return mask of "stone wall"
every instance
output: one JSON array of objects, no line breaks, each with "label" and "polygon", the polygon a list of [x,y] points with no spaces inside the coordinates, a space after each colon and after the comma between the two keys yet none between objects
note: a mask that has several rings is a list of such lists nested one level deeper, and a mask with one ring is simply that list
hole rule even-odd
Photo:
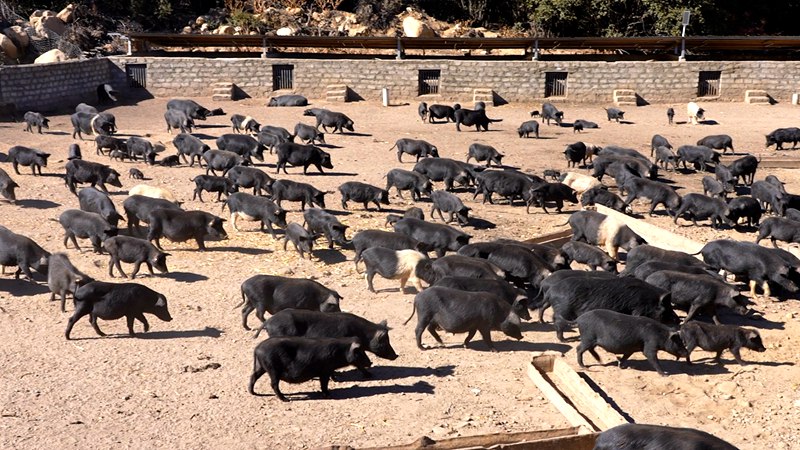
[{"label": "stone wall", "polygon": [[79,102],[95,103],[97,99],[96,89],[98,85],[109,81],[111,66],[106,58],[31,65],[0,66],[0,97],[3,103],[14,103],[18,112],[23,113],[28,110],[45,111],[64,110],[71,109]]},{"label": "stone wall", "polygon": [[[568,72],[567,96],[552,101],[609,103],[614,89],[634,89],[643,100],[653,103],[675,103],[697,100],[699,71],[720,71],[720,96],[701,100],[743,101],[747,89],[763,89],[779,102],[789,102],[792,93],[800,91],[800,61],[620,62],[597,62],[575,61],[562,62],[436,60],[321,59],[130,57],[112,57],[50,64],[0,67],[0,102],[15,104],[18,111],[69,109],[79,102],[95,103],[97,85],[110,81],[118,91],[130,89],[125,70],[128,64],[146,64],[146,90],[158,97],[209,97],[215,82],[233,82],[244,97],[265,98],[273,95],[273,65],[294,65],[294,91],[313,99],[325,99],[327,85],[348,85],[353,97],[374,101],[380,100],[381,88],[388,87],[394,102],[418,100],[471,102],[473,89],[490,88],[506,102],[538,102],[544,99],[546,72]],[[420,98],[418,92],[420,70],[441,70],[439,94]]]},{"label": "stone wall", "polygon": [[390,88],[392,100],[418,101],[418,70],[437,69],[441,71],[439,94],[434,100],[470,102],[474,88],[491,88],[506,102],[541,101],[544,97],[546,72],[568,72],[567,102],[610,102],[613,89],[634,89],[645,101],[653,103],[682,102],[697,100],[699,71],[719,71],[721,91],[718,97],[702,100],[743,101],[745,89],[763,89],[778,101],[789,101],[792,93],[800,91],[800,61],[714,61],[692,62],[592,62],[424,60],[276,59],[129,57],[115,57],[110,60],[120,69],[114,72],[124,77],[114,84],[124,83],[125,64],[147,64],[147,88],[154,96],[210,96],[212,84],[216,82],[233,82],[247,96],[262,98],[273,95],[272,64],[289,64],[294,66],[294,91],[313,99],[325,98],[326,85],[347,84],[355,96],[368,100],[379,100],[382,87]]}]

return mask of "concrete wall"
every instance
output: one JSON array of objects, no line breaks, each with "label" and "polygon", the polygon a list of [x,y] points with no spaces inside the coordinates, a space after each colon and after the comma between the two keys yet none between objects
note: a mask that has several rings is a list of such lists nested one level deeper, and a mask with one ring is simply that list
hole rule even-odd
[{"label": "concrete wall", "polygon": [[96,92],[97,86],[109,80],[112,66],[105,58],[99,59],[79,60],[56,63],[30,65],[0,66],[0,97],[3,103],[13,103],[21,114],[28,110],[47,111],[72,108],[79,102],[95,103],[97,99]]},{"label": "concrete wall", "polygon": [[325,98],[327,85],[346,84],[354,96],[373,101],[379,100],[381,88],[388,87],[393,100],[418,101],[418,70],[435,69],[441,70],[440,93],[429,100],[472,102],[473,88],[492,88],[500,98],[510,102],[538,102],[544,98],[545,73],[551,71],[569,72],[566,101],[609,103],[614,89],[634,89],[645,101],[653,103],[682,102],[696,100],[699,71],[721,71],[721,93],[719,98],[702,100],[743,101],[745,89],[764,89],[777,101],[789,102],[792,93],[800,91],[800,61],[668,62],[561,62],[428,60],[266,59],[135,57],[112,57],[50,64],[0,67],[0,103],[15,103],[18,111],[68,109],[80,102],[96,102],[96,86],[110,81],[118,91],[129,89],[125,69],[127,64],[147,64],[147,90],[157,97],[175,97],[210,96],[215,82],[233,82],[244,95],[261,99],[273,95],[272,64],[290,64],[294,66],[294,91],[313,99]]},{"label": "concrete wall", "polygon": [[124,75],[124,64],[147,64],[147,89],[156,96],[210,96],[213,82],[233,82],[246,94],[252,97],[266,97],[272,94],[272,64],[294,64],[294,91],[310,98],[325,98],[326,85],[347,84],[357,96],[369,100],[379,100],[381,87],[389,87],[393,100],[418,100],[418,70],[441,69],[439,99],[450,101],[471,101],[474,88],[490,88],[507,101],[538,101],[544,98],[545,73],[549,71],[568,71],[568,91],[565,100],[573,102],[610,102],[613,89],[633,89],[647,102],[683,102],[697,99],[699,71],[721,71],[721,94],[718,98],[702,100],[743,101],[745,89],[763,89],[778,101],[789,101],[792,93],[800,91],[800,61],[618,62],[544,62],[522,61],[403,60],[241,59],[138,57],[115,57],[110,60],[120,69],[115,73]]}]

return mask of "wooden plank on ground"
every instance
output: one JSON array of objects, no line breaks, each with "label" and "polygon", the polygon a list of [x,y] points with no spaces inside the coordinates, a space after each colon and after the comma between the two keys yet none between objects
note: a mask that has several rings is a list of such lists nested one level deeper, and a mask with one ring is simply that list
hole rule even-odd
[{"label": "wooden plank on ground", "polygon": [[685,252],[691,254],[698,253],[705,244],[674,233],[657,226],[624,214],[601,205],[597,205],[597,211],[614,219],[625,224],[640,236],[646,240],[648,244],[664,249],[669,250]]},{"label": "wooden plank on ground", "polygon": [[[508,433],[497,433],[482,435],[458,437],[434,441],[426,437],[421,438],[410,444],[387,447],[380,447],[364,448],[359,450],[445,450],[468,449],[485,449],[499,447],[509,449],[538,449],[539,447],[532,446],[528,447],[522,447],[518,445],[534,445],[540,442],[560,442],[565,443],[570,442],[570,438],[578,437],[578,428],[574,427],[558,429]],[[557,448],[581,450],[585,448],[589,449],[593,447],[577,446],[549,447],[543,447],[543,449]],[[327,447],[316,450],[341,450],[341,447]],[[586,442],[585,438],[575,441],[581,443]],[[351,447],[346,448],[350,450],[355,450]]]},{"label": "wooden plank on ground", "polygon": [[625,418],[594,390],[566,363],[560,357],[554,360],[554,366],[550,378],[559,390],[565,394],[578,410],[601,430],[607,429],[618,425],[630,423]]},{"label": "wooden plank on ground", "polygon": [[533,363],[528,363],[528,376],[541,391],[551,404],[553,404],[571,425],[579,428],[579,434],[594,433],[592,432],[600,431],[583,416],[569,403],[564,398],[560,393]]}]

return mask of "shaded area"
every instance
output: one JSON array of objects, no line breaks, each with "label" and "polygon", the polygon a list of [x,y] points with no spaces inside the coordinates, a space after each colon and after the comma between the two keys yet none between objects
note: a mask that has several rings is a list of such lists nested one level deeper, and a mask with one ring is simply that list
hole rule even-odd
[{"label": "shaded area", "polygon": [[[35,283],[21,279],[16,279],[0,278],[0,291],[7,292],[14,297],[24,297],[50,293],[50,290],[47,285]],[[34,277],[37,279],[45,279],[47,278],[34,272]]]},{"label": "shaded area", "polygon": [[18,200],[14,203],[22,208],[45,209],[57,208],[62,204],[47,200],[33,199],[25,199],[23,200]]}]

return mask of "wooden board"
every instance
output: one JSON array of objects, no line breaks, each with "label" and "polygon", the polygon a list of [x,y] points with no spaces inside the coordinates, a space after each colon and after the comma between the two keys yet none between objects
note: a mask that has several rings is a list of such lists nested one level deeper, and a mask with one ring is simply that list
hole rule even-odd
[{"label": "wooden board", "polygon": [[563,414],[570,424],[579,428],[579,433],[583,434],[600,431],[630,422],[610,405],[596,392],[563,360],[563,356],[545,353],[534,355],[528,369],[529,377],[540,389],[554,406]]},{"label": "wooden board", "polygon": [[[561,429],[545,430],[526,432],[500,433],[452,438],[435,441],[427,437],[423,437],[409,444],[395,446],[363,448],[358,450],[492,450],[496,449],[521,450],[592,450],[597,434],[578,435],[578,428],[563,428]],[[323,447],[314,450],[357,450],[353,447],[346,446]]]},{"label": "wooden board", "polygon": [[674,233],[657,226],[624,214],[601,205],[596,205],[598,212],[613,218],[620,222],[625,224],[640,236],[646,240],[648,244],[667,250],[680,251],[691,254],[698,253],[705,244]]}]

